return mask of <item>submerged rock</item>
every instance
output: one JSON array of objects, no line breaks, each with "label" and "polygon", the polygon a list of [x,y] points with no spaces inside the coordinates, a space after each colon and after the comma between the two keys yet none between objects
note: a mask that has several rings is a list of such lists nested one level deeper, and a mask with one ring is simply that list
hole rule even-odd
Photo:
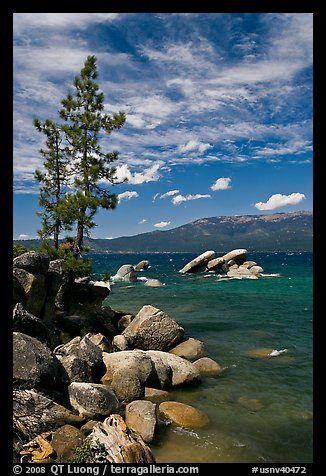
[{"label": "submerged rock", "polygon": [[224,368],[220,366],[217,362],[210,358],[206,357],[202,357],[195,361],[193,364],[197,369],[199,371],[200,375],[205,375],[210,376],[217,375],[221,374],[224,370]]},{"label": "submerged rock", "polygon": [[164,402],[159,405],[158,413],[159,419],[166,420],[177,426],[185,428],[194,429],[201,428],[207,426],[209,422],[207,415],[201,411],[189,405],[174,401],[167,401],[169,402]]},{"label": "submerged rock", "polygon": [[163,286],[163,283],[157,279],[149,279],[144,282],[145,287],[146,286],[153,287],[159,287]]},{"label": "submerged rock", "polygon": [[287,348],[279,351],[271,348],[262,348],[260,349],[254,349],[249,351],[244,355],[255,358],[268,358],[275,357],[284,353],[287,352]]}]

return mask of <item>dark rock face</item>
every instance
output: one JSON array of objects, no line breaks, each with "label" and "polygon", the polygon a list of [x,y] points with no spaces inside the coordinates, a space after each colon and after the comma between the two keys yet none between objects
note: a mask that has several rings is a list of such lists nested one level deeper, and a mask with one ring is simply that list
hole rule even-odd
[{"label": "dark rock face", "polygon": [[13,397],[13,422],[15,430],[30,437],[38,435],[45,431],[52,431],[63,425],[68,424],[76,425],[81,424],[84,420],[82,417],[75,415],[64,407],[56,403],[33,389],[31,390],[14,390]]},{"label": "dark rock face", "polygon": [[34,251],[29,251],[13,259],[13,267],[16,268],[24,269],[32,273],[37,273],[45,275],[47,273],[49,266],[49,260],[48,256],[42,253]]},{"label": "dark rock face", "polygon": [[13,310],[13,331],[19,332],[33,337],[37,339],[41,342],[51,347],[52,338],[49,330],[42,320],[28,312],[21,303],[17,303]]},{"label": "dark rock face", "polygon": [[78,336],[66,344],[57,347],[54,352],[62,366],[61,376],[63,383],[80,382],[93,382],[99,380],[105,372],[105,367],[103,363],[102,350],[89,339],[85,335],[84,339]]},{"label": "dark rock face", "polygon": [[44,387],[46,388],[53,387],[56,383],[58,379],[59,364],[57,359],[53,357],[49,348],[33,337],[17,332],[13,332],[13,379],[18,383],[22,383],[31,384],[36,387]]},{"label": "dark rock face", "polygon": [[47,288],[46,285],[46,280],[44,275],[39,273],[35,273],[33,274],[26,270],[18,268],[13,268],[13,274],[20,284],[24,291],[25,297],[25,306],[27,311],[36,316],[40,315],[45,301]]},{"label": "dark rock face", "polygon": [[24,290],[24,289],[17,278],[14,275],[13,277],[13,306],[14,306],[18,303],[22,303],[24,304],[26,300],[26,296]]}]

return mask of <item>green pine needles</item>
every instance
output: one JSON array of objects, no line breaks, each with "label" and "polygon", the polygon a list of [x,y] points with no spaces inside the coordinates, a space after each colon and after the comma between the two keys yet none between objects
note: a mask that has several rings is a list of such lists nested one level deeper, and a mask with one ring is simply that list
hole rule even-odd
[{"label": "green pine needles", "polygon": [[59,250],[59,238],[61,232],[75,229],[76,233],[72,245],[73,256],[78,257],[83,250],[83,240],[96,225],[94,217],[99,209],[114,209],[118,202],[117,195],[110,191],[110,185],[115,183],[115,169],[112,164],[118,157],[118,151],[104,152],[99,141],[116,129],[120,129],[124,125],[126,118],[125,113],[121,112],[111,115],[104,113],[104,95],[96,82],[97,76],[96,56],[88,56],[80,73],[73,81],[73,92],[69,92],[61,102],[62,107],[58,112],[58,122],[47,119],[43,122],[38,119],[34,119],[34,125],[39,132],[44,134],[46,148],[39,150],[44,159],[42,171],[35,170],[35,178],[40,184],[39,206],[44,210],[38,213],[42,220],[42,227],[38,233],[42,239],[53,238],[54,249]]}]

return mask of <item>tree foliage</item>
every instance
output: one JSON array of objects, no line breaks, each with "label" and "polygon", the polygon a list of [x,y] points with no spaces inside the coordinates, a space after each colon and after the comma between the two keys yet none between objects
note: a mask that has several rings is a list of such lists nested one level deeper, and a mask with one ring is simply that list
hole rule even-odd
[{"label": "tree foliage", "polygon": [[125,113],[121,112],[110,115],[104,112],[104,96],[96,82],[97,76],[96,56],[88,56],[80,73],[73,81],[74,90],[68,94],[61,102],[62,107],[58,112],[61,123],[57,124],[48,119],[43,123],[37,119],[34,122],[35,127],[46,136],[46,149],[40,151],[44,158],[44,172],[37,170],[34,177],[41,184],[39,202],[44,211],[40,213],[42,220],[42,229],[39,233],[42,238],[47,238],[53,235],[55,249],[59,250],[59,235],[62,230],[71,230],[73,225],[77,227],[72,249],[76,258],[83,250],[83,239],[96,224],[94,220],[95,215],[99,209],[114,209],[118,202],[116,194],[110,192],[109,186],[115,182],[115,169],[111,164],[118,159],[118,151],[103,152],[100,142],[105,136],[110,135],[113,130],[121,128],[125,122]]}]

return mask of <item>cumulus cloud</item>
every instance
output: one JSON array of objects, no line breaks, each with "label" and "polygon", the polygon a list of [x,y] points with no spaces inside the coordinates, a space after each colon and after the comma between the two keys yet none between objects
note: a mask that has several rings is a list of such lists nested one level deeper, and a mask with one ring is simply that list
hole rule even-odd
[{"label": "cumulus cloud", "polygon": [[170,221],[166,222],[168,221],[162,221],[153,225],[155,226],[153,227],[159,228],[163,228],[171,224],[171,222]]},{"label": "cumulus cloud", "polygon": [[207,194],[199,194],[183,196],[184,195],[179,194],[172,199],[172,203],[175,205],[178,205],[185,201],[196,200],[204,198],[211,198],[211,195]]},{"label": "cumulus cloud", "polygon": [[190,140],[185,144],[179,146],[179,150],[181,153],[186,152],[194,151],[198,152],[203,153],[207,150],[213,146],[208,143],[204,143],[196,140]]},{"label": "cumulus cloud", "polygon": [[145,218],[141,220],[137,223],[139,224],[143,224],[147,222],[147,218],[146,220]]},{"label": "cumulus cloud", "polygon": [[130,170],[128,165],[126,164],[119,166],[116,169],[115,179],[119,182],[126,181],[131,184],[140,184],[149,182],[158,181],[160,177],[159,170],[163,163],[161,161],[157,161],[150,167],[143,172],[139,172],[133,173]]},{"label": "cumulus cloud", "polygon": [[118,194],[118,198],[119,202],[122,200],[130,200],[130,199],[138,197],[140,195],[135,191],[128,191]]},{"label": "cumulus cloud", "polygon": [[222,178],[218,178],[215,182],[210,188],[214,191],[222,190],[226,190],[231,188],[230,184],[231,182],[231,178],[227,177],[220,177]]},{"label": "cumulus cloud", "polygon": [[161,200],[163,198],[165,198],[175,195],[179,193],[179,190],[173,190],[169,191],[165,193],[160,196]]},{"label": "cumulus cloud", "polygon": [[30,239],[30,235],[26,234],[20,234],[19,237],[20,240],[26,240]]},{"label": "cumulus cloud", "polygon": [[299,203],[306,198],[304,194],[300,193],[293,193],[289,195],[276,194],[272,195],[266,202],[258,202],[254,205],[257,209],[262,211],[267,210],[271,210],[288,205],[295,205]]}]

